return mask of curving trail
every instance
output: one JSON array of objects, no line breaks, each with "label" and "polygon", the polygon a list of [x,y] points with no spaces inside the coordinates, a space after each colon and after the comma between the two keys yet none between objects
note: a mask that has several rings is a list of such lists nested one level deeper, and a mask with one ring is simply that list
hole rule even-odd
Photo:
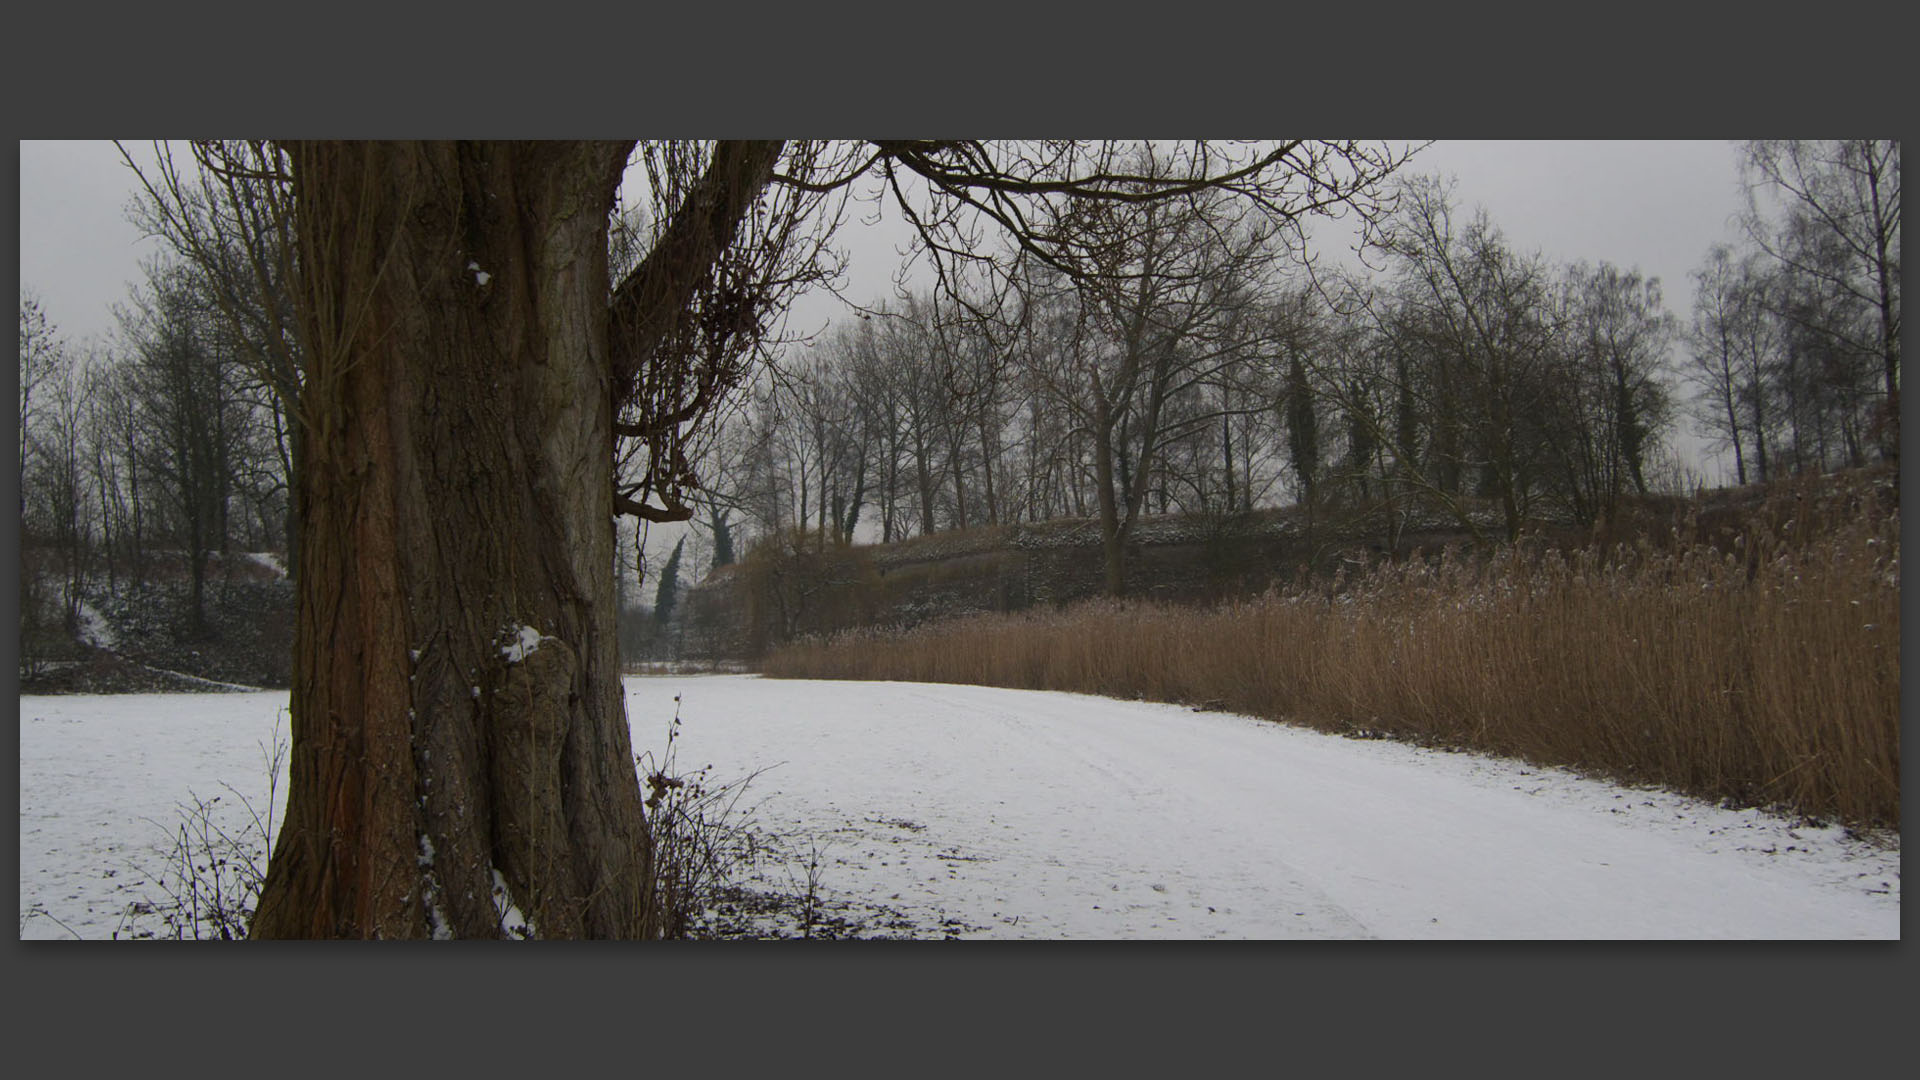
[{"label": "curving trail", "polygon": [[[927,684],[784,681],[745,676],[655,676],[626,680],[635,749],[661,751],[680,694],[679,773],[711,763],[710,781],[727,782],[761,769],[743,793],[762,842],[740,882],[751,890],[723,928],[759,935],[795,932],[792,905],[769,911],[746,902],[816,888],[818,925],[836,936],[1117,939],[1122,938],[1899,938],[1898,843],[1877,845],[1752,811],[1727,811],[1669,794],[1629,789],[1506,761],[1331,736],[1225,714],[1081,696]],[[283,693],[23,697],[20,702],[20,937],[125,937],[130,906],[151,892],[189,794],[213,799],[222,828],[245,828],[243,797],[264,815],[272,805],[265,766],[287,698]]]},{"label": "curving trail", "polygon": [[[962,938],[1899,938],[1898,850],[1852,841],[1841,829],[1804,827],[1753,811],[1729,811],[1668,794],[1629,789],[1523,764],[1326,735],[1225,714],[1083,696],[960,686],[770,680],[747,676],[665,676],[627,680],[636,747],[659,746],[677,694],[682,695],[679,760],[724,780],[773,765],[747,788],[759,822],[772,831],[804,830],[818,841],[817,883],[823,895],[866,899],[920,928],[943,925]],[[764,884],[783,887],[806,877],[789,851],[787,865],[761,869]]]}]

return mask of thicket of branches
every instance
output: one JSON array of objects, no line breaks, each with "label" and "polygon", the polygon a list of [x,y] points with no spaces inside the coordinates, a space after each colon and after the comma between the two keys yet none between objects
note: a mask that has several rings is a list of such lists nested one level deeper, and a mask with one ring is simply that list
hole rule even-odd
[{"label": "thicket of branches", "polygon": [[[683,582],[731,561],[750,539],[802,528],[820,544],[1070,516],[1100,519],[1115,592],[1132,523],[1147,513],[1231,514],[1291,501],[1328,513],[1355,502],[1445,508],[1471,527],[1467,505],[1495,505],[1510,536],[1532,517],[1591,524],[1609,516],[1621,495],[1681,481],[1667,442],[1684,420],[1729,452],[1738,483],[1898,457],[1900,282],[1899,146],[1896,142],[1750,143],[1743,154],[1751,196],[1744,240],[1703,254],[1691,313],[1670,313],[1659,281],[1614,265],[1557,265],[1513,247],[1485,211],[1469,212],[1438,178],[1400,175],[1368,221],[1371,274],[1308,272],[1300,233],[1219,185],[1145,203],[1127,196],[1181,180],[1177,163],[1145,151],[1103,163],[1106,196],[1025,204],[1019,240],[991,249],[956,226],[958,209],[1009,212],[999,204],[925,203],[935,283],[839,321],[819,342],[789,342],[773,330],[785,298],[839,270],[817,234],[769,238],[701,295],[675,341],[698,362],[652,371],[622,422],[623,495],[660,497],[697,527]],[[143,583],[161,551],[184,561],[197,626],[209,553],[277,549],[293,568],[298,529],[288,485],[299,454],[302,347],[287,297],[295,269],[279,149],[258,142],[202,145],[194,161],[145,167],[131,218],[166,243],[107,342],[66,342],[25,291],[20,324],[24,663],[72,638],[89,581]],[[810,144],[787,168],[785,224],[842,212],[834,176],[860,163]],[[615,266],[632,265],[665,225],[638,204],[612,222],[609,244]],[[690,144],[650,144],[642,164],[667,188],[705,162]],[[619,558],[629,572],[641,561],[632,535]]]},{"label": "thicket of branches", "polygon": [[137,593],[155,580],[185,580],[184,602],[163,614],[185,640],[208,633],[207,590],[213,556],[285,550],[288,527],[288,425],[286,416],[220,320],[210,318],[204,282],[185,261],[150,264],[146,282],[119,311],[119,331],[111,340],[74,344],[46,319],[37,298],[23,292],[21,303],[21,405],[22,671],[30,674],[47,659],[63,657],[80,631],[82,601],[115,592]]},{"label": "thicket of branches", "polygon": [[264,143],[211,144],[191,162],[176,162],[165,144],[156,144],[156,162],[136,169],[139,191],[126,210],[130,222],[162,241],[161,253],[143,265],[143,280],[115,310],[116,329],[103,339],[67,341],[45,316],[37,298],[23,288],[21,310],[22,585],[23,672],[71,645],[87,593],[155,597],[146,584],[185,577],[185,599],[176,609],[150,613],[175,622],[175,636],[189,640],[209,634],[207,587],[211,559],[241,552],[277,552],[291,568],[298,535],[290,486],[301,436],[297,416],[301,358],[287,293],[293,265],[285,187],[262,166],[274,157]]},{"label": "thicket of branches", "polygon": [[1885,140],[1750,143],[1744,159],[1749,196],[1743,243],[1712,248],[1694,273],[1698,290],[1687,337],[1685,374],[1696,389],[1692,412],[1704,431],[1732,453],[1738,482],[1766,482],[1783,474],[1898,459],[1901,259],[1899,143]]},{"label": "thicket of branches", "polygon": [[997,253],[1002,272],[897,297],[838,325],[756,382],[700,462],[714,523],[724,520],[730,552],[745,530],[763,538],[802,528],[821,546],[855,536],[886,541],[967,526],[1072,516],[1100,519],[1115,593],[1127,535],[1142,513],[1228,514],[1295,501],[1318,513],[1361,502],[1444,509],[1471,529],[1470,506],[1493,507],[1509,539],[1534,519],[1590,526],[1610,517],[1623,495],[1698,485],[1669,447],[1687,421],[1731,451],[1738,483],[1897,457],[1899,286],[1898,146],[1891,143],[1754,144],[1744,150],[1753,197],[1744,245],[1705,252],[1689,317],[1670,312],[1660,280],[1609,263],[1559,265],[1515,248],[1486,212],[1463,209],[1449,185],[1431,176],[1402,176],[1366,254],[1376,273],[1308,271],[1288,237],[1214,199],[1080,212],[1049,222],[1054,235],[1076,237],[1103,273],[1075,277],[1015,246]]}]

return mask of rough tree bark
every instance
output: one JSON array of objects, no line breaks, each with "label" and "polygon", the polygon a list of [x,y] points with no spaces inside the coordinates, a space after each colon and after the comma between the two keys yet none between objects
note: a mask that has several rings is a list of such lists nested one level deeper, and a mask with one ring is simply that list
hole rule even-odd
[{"label": "rough tree bark", "polygon": [[251,932],[256,937],[491,937],[506,933],[493,893],[498,878],[539,937],[646,937],[649,847],[618,675],[613,608],[613,454],[606,242],[607,219],[630,144],[347,144],[293,147],[302,246],[309,259],[303,298],[313,348],[303,400],[309,430],[297,488],[306,541],[300,546],[289,806]]}]

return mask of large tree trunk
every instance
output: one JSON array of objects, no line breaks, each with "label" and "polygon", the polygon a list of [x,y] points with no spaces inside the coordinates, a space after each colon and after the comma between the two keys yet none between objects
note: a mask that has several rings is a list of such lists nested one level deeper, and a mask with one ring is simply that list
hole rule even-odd
[{"label": "large tree trunk", "polygon": [[251,933],[257,937],[498,937],[509,930],[493,895],[498,880],[538,937],[648,936],[650,850],[618,676],[613,597],[612,463],[606,227],[627,144],[363,144],[293,147],[311,357],[303,400],[307,423],[295,493],[301,518],[290,800]]}]

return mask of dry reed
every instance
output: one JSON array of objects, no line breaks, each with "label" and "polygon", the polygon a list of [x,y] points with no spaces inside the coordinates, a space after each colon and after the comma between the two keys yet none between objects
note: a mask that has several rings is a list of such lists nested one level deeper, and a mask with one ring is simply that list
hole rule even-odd
[{"label": "dry reed", "polygon": [[1366,567],[1354,575],[1204,610],[1131,602],[1097,602],[1066,609],[967,618],[899,634],[863,630],[783,648],[763,666],[772,675],[971,683],[1191,703],[1359,735],[1386,735],[1571,767],[1744,805],[1780,806],[1811,816],[1899,827],[1899,523],[1892,483],[1883,476],[1795,484],[1711,536],[1693,518],[1661,535],[1568,553],[1525,541],[1478,560],[1458,555]]}]

